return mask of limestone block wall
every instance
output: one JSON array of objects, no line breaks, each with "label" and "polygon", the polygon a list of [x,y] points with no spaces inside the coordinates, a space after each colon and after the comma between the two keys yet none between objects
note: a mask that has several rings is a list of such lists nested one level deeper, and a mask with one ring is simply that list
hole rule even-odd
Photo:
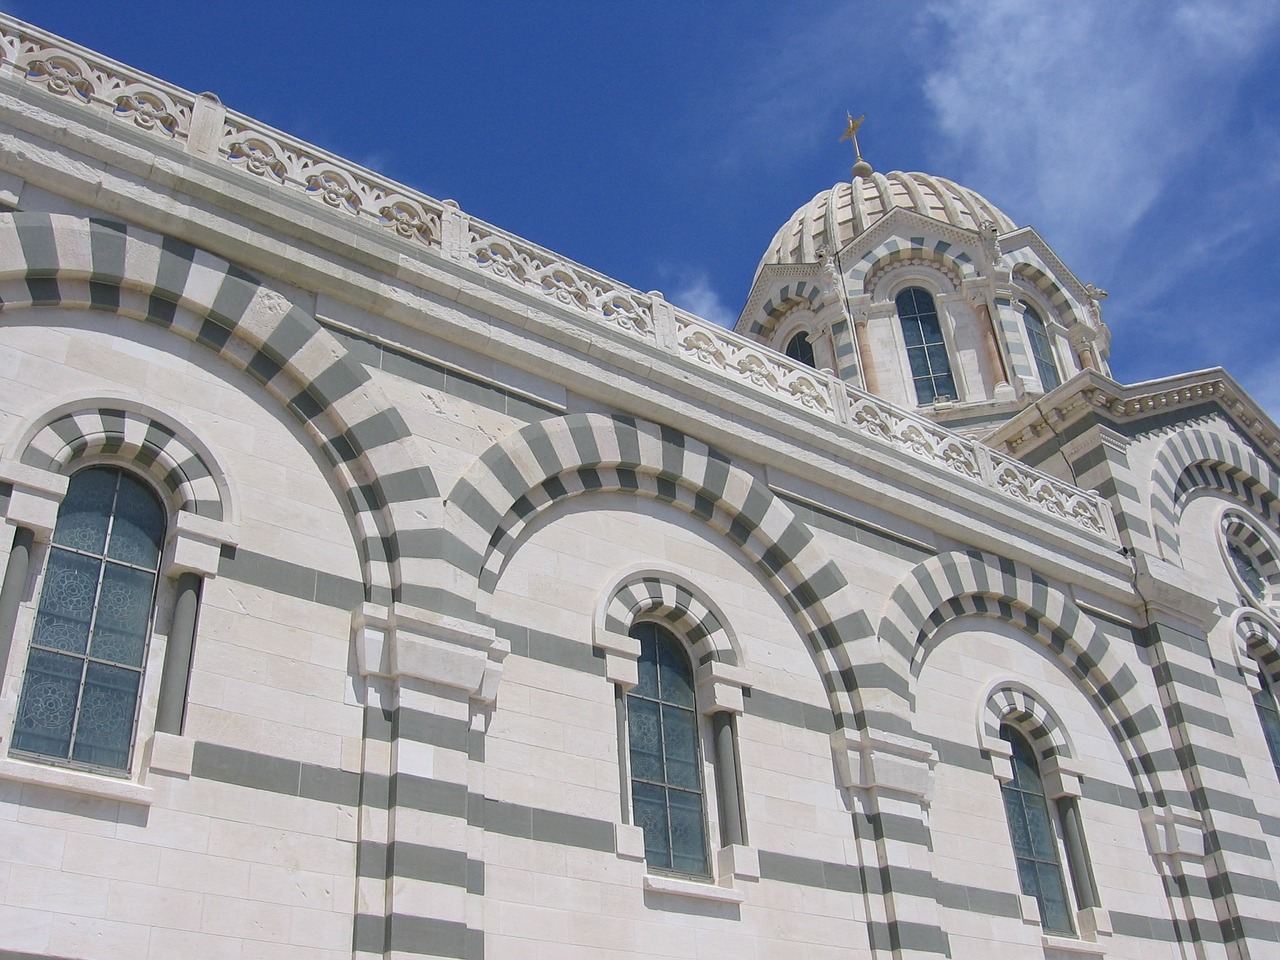
[{"label": "limestone block wall", "polygon": [[[346,513],[316,463],[316,455],[264,390],[201,347],[134,320],[68,309],[48,308],[7,316],[0,338],[9,373],[0,384],[0,407],[5,431],[66,398],[105,398],[126,406],[133,398],[162,409],[203,439],[224,464],[239,511],[240,545],[220,559],[218,575],[205,583],[184,737],[186,758],[150,758],[148,745],[172,600],[172,582],[162,582],[148,668],[130,796],[114,798],[110,778],[78,775],[106,782],[100,796],[82,783],[59,787],[43,784],[40,765],[27,763],[20,782],[9,768],[0,783],[0,828],[5,855],[0,948],[43,957],[349,957],[354,885],[356,775],[361,745],[361,709],[354,699],[350,673],[349,608],[361,596],[361,573]],[[35,575],[20,616],[3,695],[5,753],[41,579]]]}]

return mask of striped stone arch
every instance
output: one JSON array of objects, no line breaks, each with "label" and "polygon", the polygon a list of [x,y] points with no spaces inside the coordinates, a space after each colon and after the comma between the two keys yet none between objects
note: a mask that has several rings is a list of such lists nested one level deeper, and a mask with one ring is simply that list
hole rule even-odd
[{"label": "striped stone arch", "polygon": [[960,247],[944,240],[921,237],[902,238],[894,236],[863,255],[849,270],[850,290],[866,292],[866,280],[873,270],[887,269],[897,263],[912,260],[921,260],[936,263],[963,278],[977,277],[978,272],[969,255]]},{"label": "striped stone arch", "polygon": [[[1066,596],[1025,565],[978,551],[945,553],[923,561],[893,590],[879,629],[886,659],[908,689],[914,684],[937,631],[948,622],[968,615],[995,618],[1019,628],[1050,650],[1089,697],[1109,729],[1143,798],[1161,795],[1159,756],[1163,765],[1177,771],[1171,747],[1157,709],[1137,696],[1138,679],[1111,649],[1111,640]],[[909,708],[915,710],[914,695],[908,691]]]},{"label": "striped stone arch", "polygon": [[1073,754],[1065,729],[1055,714],[1033,693],[1022,684],[1014,681],[1002,681],[995,684],[985,698],[981,717],[980,744],[985,748],[1000,741],[1000,725],[1007,723],[1019,729],[1026,736],[1043,761],[1052,757],[1072,758]]},{"label": "striped stone arch", "polygon": [[610,592],[604,608],[602,628],[613,634],[626,635],[636,620],[641,618],[659,620],[688,643],[696,664],[714,661],[741,667],[737,643],[719,609],[697,589],[678,576],[664,571],[643,571],[624,577]]},{"label": "striped stone arch", "polygon": [[1032,286],[1045,297],[1065,327],[1083,321],[1074,303],[1064,289],[1046,272],[1039,266],[1026,260],[1011,265],[1012,273]]},{"label": "striped stone arch", "polygon": [[817,311],[822,305],[823,287],[818,280],[788,280],[779,282],[761,308],[758,318],[752,322],[749,332],[752,336],[768,338],[779,322],[793,309],[801,307]]},{"label": "striped stone arch", "polygon": [[60,306],[108,312],[157,325],[203,346],[255,379],[287,409],[328,462],[332,481],[347,503],[362,560],[367,598],[382,604],[414,591],[413,584],[425,583],[426,532],[432,516],[439,517],[438,491],[423,452],[396,410],[371,380],[368,373],[316,320],[241,268],[179,240],[109,220],[38,213],[0,213],[0,316],[22,308]]},{"label": "striped stone arch", "polygon": [[1249,448],[1229,438],[1198,428],[1189,427],[1177,431],[1165,441],[1155,456],[1152,474],[1151,508],[1154,533],[1162,558],[1181,567],[1179,518],[1188,496],[1197,489],[1212,489],[1225,493],[1248,507],[1274,528],[1280,525],[1280,480],[1270,465]]},{"label": "striped stone arch", "polygon": [[[875,645],[865,617],[855,608],[843,575],[809,530],[768,487],[712,448],[673,429],[625,416],[576,414],[531,424],[496,442],[457,483],[445,504],[445,543],[462,581],[476,584],[481,611],[494,590],[503,567],[528,524],[545,509],[568,498],[588,492],[621,492],[668,503],[700,520],[732,541],[779,597],[798,623],[829,694],[837,728],[861,728],[851,664],[853,650],[867,660],[872,654],[858,649],[858,643]],[[467,597],[461,596],[458,614],[466,613]]]},{"label": "striped stone arch", "polygon": [[194,432],[177,424],[173,419],[140,404],[130,403],[128,408],[116,400],[90,400],[66,404],[39,418],[14,445],[15,459],[28,466],[59,474],[71,474],[80,463],[102,458],[129,464],[152,480],[166,494],[170,507],[217,521],[235,522],[236,516],[226,476],[211,452],[196,437]]},{"label": "striped stone arch", "polygon": [[1256,611],[1245,609],[1235,614],[1235,637],[1237,645],[1236,655],[1238,664],[1245,673],[1260,672],[1266,675],[1273,683],[1280,682],[1280,627],[1270,618]]}]

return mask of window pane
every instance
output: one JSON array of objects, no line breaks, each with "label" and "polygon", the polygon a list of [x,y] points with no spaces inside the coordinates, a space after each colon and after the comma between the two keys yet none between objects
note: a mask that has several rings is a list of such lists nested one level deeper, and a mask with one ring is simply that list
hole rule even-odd
[{"label": "window pane", "polygon": [[151,493],[140,483],[127,476],[121,475],[108,553],[109,557],[153,570],[157,567],[164,528],[164,517],[159,504]]},{"label": "window pane", "polygon": [[908,347],[924,345],[924,339],[918,322],[914,319],[904,319],[902,324],[904,340]]},{"label": "window pane", "polygon": [[678,790],[669,790],[668,795],[672,845],[672,865],[675,869],[693,873],[705,873],[707,868],[702,799],[700,795]]},{"label": "window pane", "polygon": [[59,758],[67,757],[73,729],[83,661],[79,658],[32,648],[29,658],[13,739],[13,748]]},{"label": "window pane", "polygon": [[664,704],[662,711],[664,749],[666,760],[666,782],[696,790],[701,786],[697,752],[697,735],[694,715],[692,711]]},{"label": "window pane", "polygon": [[815,366],[815,357],[812,343],[807,334],[801,332],[792,337],[786,345],[785,354],[792,359],[810,366]]},{"label": "window pane", "polygon": [[659,719],[659,704],[632,696],[628,700],[628,721],[630,744],[632,777],[655,782],[663,782],[662,748]]},{"label": "window pane", "polygon": [[658,644],[659,687],[662,701],[689,707],[693,706],[694,696],[692,676],[687,659],[673,640],[663,637]]},{"label": "window pane", "polygon": [[85,684],[77,725],[73,760],[121,769],[127,767],[137,701],[139,673],[125,668],[90,662],[86,668]]},{"label": "window pane", "polygon": [[48,563],[33,635],[33,644],[82,654],[86,649],[101,561],[53,547]]},{"label": "window pane", "polygon": [[926,351],[931,370],[937,373],[944,373],[948,368],[948,360],[945,345],[938,343],[932,343],[926,347]]},{"label": "window pane", "polygon": [[108,562],[104,573],[90,654],[94,657],[132,666],[141,666],[150,614],[155,577],[149,573]]},{"label": "window pane", "polygon": [[1056,862],[1056,842],[1045,804],[1037,798],[1028,797],[1025,806],[1033,856],[1038,860]]},{"label": "window pane", "polygon": [[938,375],[934,377],[934,389],[937,397],[944,397],[954,400],[958,398],[954,381],[951,375],[948,373],[944,375]]},{"label": "window pane", "polygon": [[89,469],[76,474],[69,483],[67,493],[59,512],[52,540],[56,544],[91,553],[101,554],[105,541],[109,516],[116,483],[117,471],[102,469]]},{"label": "window pane", "polygon": [[918,348],[909,348],[907,353],[911,372],[913,378],[920,378],[929,377],[931,373],[928,356],[925,348],[922,347]]},{"label": "window pane", "polygon": [[1043,927],[1047,930],[1057,932],[1070,932],[1074,929],[1071,921],[1061,874],[1056,864],[1038,863],[1037,867],[1041,894],[1040,907]]},{"label": "window pane", "polygon": [[671,868],[672,864],[666,797],[666,790],[658,786],[633,782],[633,804],[635,823],[643,829],[647,864],[654,867]]},{"label": "window pane", "polygon": [[633,627],[629,634],[634,638],[641,640],[641,652],[638,662],[639,681],[631,693],[635,695],[655,699],[659,696],[657,658],[657,647],[654,641],[654,628],[652,624],[642,623]]},{"label": "window pane", "polygon": [[1020,793],[1015,790],[1007,790],[1002,791],[1015,857],[1030,857],[1032,853],[1032,844]]},{"label": "window pane", "polygon": [[1027,859],[1020,859],[1016,860],[1021,892],[1026,896],[1030,896],[1040,900],[1038,877],[1035,862]]}]

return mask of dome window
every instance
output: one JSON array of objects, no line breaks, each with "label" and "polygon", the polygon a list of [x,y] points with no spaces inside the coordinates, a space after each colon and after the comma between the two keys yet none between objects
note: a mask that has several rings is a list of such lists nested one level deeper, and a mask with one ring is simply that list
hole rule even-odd
[{"label": "dome window", "polygon": [[1023,303],[1023,316],[1024,324],[1043,389],[1047,392],[1060,385],[1061,381],[1045,321],[1033,307]]},{"label": "dome window", "polygon": [[799,332],[790,338],[785,347],[785,355],[796,361],[816,368],[815,355],[813,345],[807,333]]},{"label": "dome window", "polygon": [[918,403],[923,406],[932,404],[940,400],[958,400],[947,351],[933,296],[927,291],[918,287],[909,287],[898,294],[895,301],[907,350],[909,365]]}]

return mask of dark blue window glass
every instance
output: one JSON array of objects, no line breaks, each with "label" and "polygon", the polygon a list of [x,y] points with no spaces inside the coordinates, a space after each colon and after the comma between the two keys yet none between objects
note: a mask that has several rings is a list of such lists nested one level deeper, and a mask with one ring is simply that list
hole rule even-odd
[{"label": "dark blue window glass", "polygon": [[786,346],[785,354],[790,358],[811,367],[816,367],[815,355],[812,343],[808,335],[804,332],[800,332],[791,337]]},{"label": "dark blue window glass", "polygon": [[907,349],[908,363],[919,405],[927,405],[939,400],[957,400],[957,393],[933,296],[925,289],[910,287],[898,294],[895,301]]},{"label": "dark blue window glass", "polygon": [[1056,364],[1045,321],[1031,306],[1024,304],[1023,309],[1024,324],[1044,391],[1049,391],[1060,385],[1061,381]]},{"label": "dark blue window glass", "polygon": [[704,876],[709,873],[697,718],[691,665],[678,640],[654,623],[638,623],[629,634],[640,641],[639,682],[628,695],[627,704],[634,820],[644,831],[647,864],[651,867]]},{"label": "dark blue window glass", "polygon": [[1047,932],[1073,933],[1070,910],[1058,856],[1056,839],[1035,752],[1024,736],[1005,724],[1000,731],[1000,737],[1010,743],[1012,750],[1013,779],[1002,784],[1003,799],[1022,893],[1036,899],[1040,912],[1042,927]]},{"label": "dark blue window glass", "polygon": [[1262,688],[1255,696],[1255,703],[1276,773],[1280,779],[1280,711],[1269,679],[1264,675],[1260,677]]},{"label": "dark blue window glass", "polygon": [[12,741],[14,751],[112,770],[128,770],[165,525],[162,505],[144,485],[119,469],[89,468],[72,477],[53,534]]}]

